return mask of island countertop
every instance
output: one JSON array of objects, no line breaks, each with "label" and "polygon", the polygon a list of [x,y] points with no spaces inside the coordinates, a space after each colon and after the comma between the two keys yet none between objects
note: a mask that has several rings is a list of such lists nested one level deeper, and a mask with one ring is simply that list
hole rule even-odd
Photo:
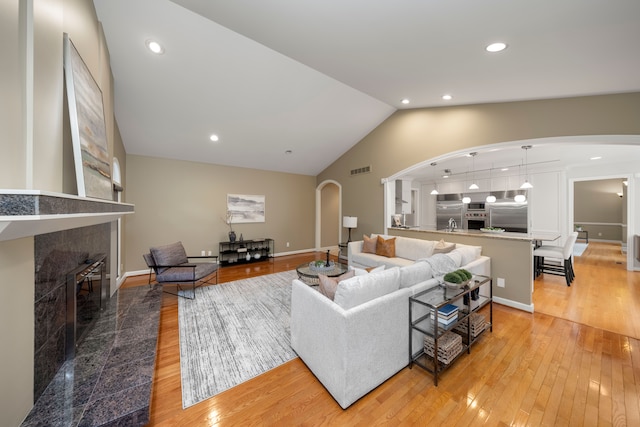
[{"label": "island countertop", "polygon": [[557,240],[560,238],[560,233],[542,232],[532,232],[528,233],[514,232],[483,232],[479,230],[469,230],[457,229],[454,231],[441,230],[413,227],[408,228],[404,227],[389,227],[390,230],[410,231],[419,232],[424,232],[440,234],[445,235],[453,235],[479,237],[485,238],[496,239],[521,240],[523,241],[538,242],[545,241],[549,242]]}]

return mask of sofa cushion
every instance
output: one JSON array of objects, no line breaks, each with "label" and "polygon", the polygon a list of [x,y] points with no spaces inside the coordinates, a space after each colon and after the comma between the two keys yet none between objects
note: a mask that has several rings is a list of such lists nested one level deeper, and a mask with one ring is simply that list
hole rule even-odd
[{"label": "sofa cushion", "polygon": [[404,258],[415,261],[421,258],[426,258],[432,255],[435,242],[429,240],[401,237],[397,237],[396,242],[396,257]]},{"label": "sofa cushion", "polygon": [[432,268],[429,263],[425,262],[416,262],[414,264],[400,268],[400,288],[405,288],[410,287],[416,284],[427,280],[433,278],[433,273]]},{"label": "sofa cushion", "polygon": [[457,244],[453,243],[448,243],[443,240],[445,239],[441,239],[439,242],[434,245],[433,254],[442,253],[448,253],[455,249]]},{"label": "sofa cushion", "polygon": [[477,259],[481,256],[481,252],[482,246],[476,246],[460,244],[458,243],[455,250],[461,254],[462,258],[462,265],[468,264]]},{"label": "sofa cushion", "polygon": [[392,258],[396,256],[395,248],[395,244],[396,238],[391,238],[385,239],[381,236],[377,236],[376,251],[376,255],[384,256],[387,257]]},{"label": "sofa cushion", "polygon": [[[184,248],[181,242],[177,242],[171,244],[160,246],[150,248],[150,252],[155,260],[155,265],[162,266],[176,266],[189,262]],[[166,269],[159,269],[160,273]]]},{"label": "sofa cushion", "polygon": [[319,282],[319,286],[318,288],[319,292],[328,297],[329,299],[334,300],[336,290],[339,282],[354,277],[355,273],[354,271],[348,271],[337,277],[329,277],[322,274],[318,274]]},{"label": "sofa cushion", "polygon": [[400,267],[413,264],[415,261],[398,257],[390,258],[373,254],[357,253],[353,253],[350,261],[352,264],[367,268],[380,266],[383,265],[387,268]]},{"label": "sofa cushion", "polygon": [[350,270],[353,271],[356,276],[365,275],[372,273],[375,273],[380,272],[385,270],[386,266],[384,265],[379,265],[381,266],[374,267],[370,267],[366,269],[350,266],[349,267]]},{"label": "sofa cushion", "polygon": [[344,309],[347,310],[399,289],[399,268],[396,267],[374,274],[355,276],[349,279],[339,282],[334,298],[334,302]]},{"label": "sofa cushion", "polygon": [[363,235],[363,243],[362,252],[364,253],[368,253],[375,254],[376,252],[376,248],[377,238],[372,235],[371,237],[367,237],[366,235]]}]

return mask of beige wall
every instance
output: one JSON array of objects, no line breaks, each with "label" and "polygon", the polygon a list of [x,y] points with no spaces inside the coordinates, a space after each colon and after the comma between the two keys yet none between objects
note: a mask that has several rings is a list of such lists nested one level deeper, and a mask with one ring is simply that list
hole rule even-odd
[{"label": "beige wall", "polygon": [[22,188],[26,185],[25,156],[25,148],[23,143],[22,122],[24,105],[22,93],[24,84],[23,73],[23,56],[20,45],[24,38],[20,36],[19,15],[19,0],[6,1],[2,0],[0,4],[0,53],[2,57],[0,64],[0,93],[2,97],[0,104],[0,188]]},{"label": "beige wall", "polygon": [[[135,204],[136,213],[126,217],[126,260],[125,271],[136,271],[146,269],[142,256],[150,246],[166,244],[176,241],[182,241],[189,255],[199,255],[201,250],[211,250],[217,255],[219,242],[228,240],[228,226],[222,221],[225,215],[227,194],[265,195],[266,207],[265,223],[234,224],[233,228],[239,239],[241,232],[245,239],[266,237],[275,239],[275,253],[310,249],[314,247],[315,197],[315,177],[290,174],[130,155],[127,158],[127,177],[125,185],[127,193],[127,202]],[[290,242],[290,247],[286,248],[286,242]]]},{"label": "beige wall", "polygon": [[[532,281],[533,276],[532,259],[533,259],[531,242],[526,240],[512,240],[496,238],[489,235],[469,236],[452,233],[445,234],[422,231],[400,230],[393,229],[388,231],[390,235],[437,241],[443,239],[447,242],[452,242],[482,247],[482,254],[491,258],[491,270],[493,281],[493,296],[504,300],[503,302],[520,309],[531,311],[533,307],[532,296]],[[504,279],[505,287],[497,287],[497,278]]]},{"label": "beige wall", "polygon": [[[2,0],[0,4],[0,51],[3,59],[0,63],[0,91],[2,98],[0,105],[0,189],[33,189],[76,194],[74,186],[69,190],[65,183],[65,177],[73,166],[70,140],[65,132],[63,69],[63,33],[67,32],[105,95],[105,113],[107,117],[107,127],[113,129],[112,84],[107,54],[92,0]],[[0,311],[0,340],[4,348],[0,367],[0,380],[3,385],[0,407],[0,425],[18,425],[27,414],[33,403],[34,248],[33,238],[0,242],[0,286],[5,287],[4,294],[12,297],[4,299]],[[28,146],[32,140],[34,153],[30,157]],[[109,141],[109,151],[113,152],[112,131]],[[119,150],[124,151],[121,142]],[[28,6],[33,5],[32,13]]]},{"label": "beige wall", "polygon": [[[466,148],[497,143],[547,137],[581,135],[640,135],[640,121],[636,119],[640,107],[640,93],[626,94],[463,106],[443,108],[401,110],[395,113],[318,176],[317,183],[332,179],[340,183],[343,189],[343,211],[358,217],[358,229],[354,231],[354,236],[360,238],[361,234],[381,231],[383,226],[383,188],[381,180],[408,167],[440,155]],[[371,164],[372,173],[350,177],[349,170]]]},{"label": "beige wall", "polygon": [[2,345],[0,352],[0,385],[0,426],[18,426],[30,409],[33,401],[33,383],[34,368],[33,364],[34,330],[34,282],[33,278],[34,270],[33,254],[34,250],[33,237],[8,241],[0,242],[0,292],[3,296],[0,300],[0,338]]}]

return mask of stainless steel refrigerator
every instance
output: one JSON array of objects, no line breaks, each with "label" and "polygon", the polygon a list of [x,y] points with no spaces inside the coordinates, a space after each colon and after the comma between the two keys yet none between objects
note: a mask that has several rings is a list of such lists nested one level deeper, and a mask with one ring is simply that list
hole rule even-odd
[{"label": "stainless steel refrigerator", "polygon": [[528,232],[528,207],[527,202],[516,202],[512,199],[498,199],[493,203],[487,203],[489,215],[490,226],[502,228],[509,232],[520,232],[524,233]]},{"label": "stainless steel refrigerator", "polygon": [[447,228],[449,224],[449,219],[453,218],[456,222],[458,230],[463,228],[463,214],[464,206],[462,202],[462,194],[445,194],[437,196],[436,211],[437,229],[442,230]]}]

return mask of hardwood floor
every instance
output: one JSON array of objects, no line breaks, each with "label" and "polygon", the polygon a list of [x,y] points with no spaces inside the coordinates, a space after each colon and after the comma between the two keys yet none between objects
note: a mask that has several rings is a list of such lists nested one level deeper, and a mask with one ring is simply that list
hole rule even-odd
[{"label": "hardwood floor", "polygon": [[[439,425],[455,426],[478,425],[500,426],[507,425],[640,425],[640,354],[638,338],[640,327],[638,293],[640,273],[625,272],[613,245],[590,243],[585,256],[575,258],[576,279],[571,287],[567,287],[562,277],[545,276],[535,282],[534,302],[537,313],[531,314],[494,304],[494,332],[485,334],[469,355],[464,355],[448,370],[443,373],[437,388],[428,373],[417,367],[404,369],[346,410],[341,409],[301,361],[297,359],[185,410],[181,406],[177,305],[176,296],[165,294],[163,299],[150,426],[266,425]],[[223,268],[220,273],[220,282],[293,269],[298,264],[325,254],[308,254],[277,258],[275,262]],[[128,278],[124,286],[136,286],[146,283],[146,277]]]}]

